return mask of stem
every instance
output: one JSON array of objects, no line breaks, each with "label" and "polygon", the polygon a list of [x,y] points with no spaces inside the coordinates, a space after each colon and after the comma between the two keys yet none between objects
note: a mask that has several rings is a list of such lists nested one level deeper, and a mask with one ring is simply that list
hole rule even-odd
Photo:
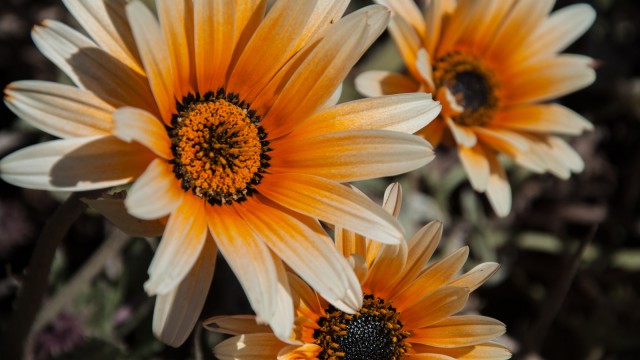
[{"label": "stem", "polygon": [[57,248],[71,226],[85,211],[86,205],[79,199],[87,195],[82,193],[72,193],[58,208],[46,223],[38,238],[26,272],[22,287],[18,294],[14,311],[7,323],[2,341],[3,357],[10,359],[19,359],[24,357],[26,341],[35,319],[41,307],[44,296],[48,287],[49,274],[55,253]]}]

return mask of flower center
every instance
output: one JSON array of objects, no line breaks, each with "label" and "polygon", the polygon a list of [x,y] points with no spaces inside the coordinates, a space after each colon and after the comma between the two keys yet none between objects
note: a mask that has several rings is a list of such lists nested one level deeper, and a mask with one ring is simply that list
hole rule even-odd
[{"label": "flower center", "polygon": [[255,191],[255,186],[260,183],[270,158],[266,153],[270,151],[264,130],[259,124],[260,119],[246,103],[239,101],[238,96],[234,94],[228,94],[221,88],[216,93],[210,92],[201,97],[199,94],[186,96],[177,107],[177,114],[172,115],[172,128],[168,130],[172,145],[174,173],[181,182],[182,188],[206,200],[212,205],[220,205],[243,201]]},{"label": "flower center", "polygon": [[457,103],[464,108],[463,112],[451,118],[460,125],[473,126],[481,126],[490,122],[498,108],[498,97],[496,93],[498,85],[493,74],[473,55],[454,51],[446,54],[437,60],[433,66],[433,74],[436,87],[447,87],[456,99]]},{"label": "flower center", "polygon": [[402,324],[398,318],[399,313],[391,306],[379,298],[375,298],[371,295],[365,295],[362,308],[353,315],[347,314],[330,306],[326,311],[326,315],[317,321],[318,328],[314,332],[315,343],[323,349],[318,358],[324,360],[334,359],[351,360],[397,360],[403,357],[410,345],[403,340],[410,336],[409,332],[403,330]]}]

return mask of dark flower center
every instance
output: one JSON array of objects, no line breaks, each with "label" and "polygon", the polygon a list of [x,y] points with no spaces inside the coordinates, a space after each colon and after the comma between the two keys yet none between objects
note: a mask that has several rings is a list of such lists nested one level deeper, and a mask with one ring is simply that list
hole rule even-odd
[{"label": "dark flower center", "polygon": [[457,103],[463,107],[465,111],[451,118],[458,124],[468,126],[481,126],[491,122],[498,108],[498,97],[496,93],[498,86],[492,73],[482,65],[474,55],[458,52],[450,52],[438,59],[433,66],[434,80],[437,88],[446,87],[456,99]]},{"label": "dark flower center", "polygon": [[247,103],[241,102],[235,94],[226,94],[223,88],[215,92],[210,92],[202,96],[198,94],[185,97],[172,118],[172,127],[168,131],[172,144],[174,173],[181,182],[182,188],[206,200],[212,205],[220,205],[243,201],[255,191],[255,186],[260,183],[265,170],[269,165],[269,144],[266,140],[266,134],[260,124],[260,119]]},{"label": "dark flower center", "polygon": [[353,360],[398,360],[406,353],[408,345],[404,340],[410,336],[409,332],[403,330],[402,324],[398,318],[399,313],[391,306],[379,298],[375,298],[371,295],[365,295],[362,308],[354,315],[347,314],[331,306],[326,310],[326,314],[317,323],[319,328],[314,331],[315,343],[324,349],[319,355],[319,359],[326,360],[330,359]]}]

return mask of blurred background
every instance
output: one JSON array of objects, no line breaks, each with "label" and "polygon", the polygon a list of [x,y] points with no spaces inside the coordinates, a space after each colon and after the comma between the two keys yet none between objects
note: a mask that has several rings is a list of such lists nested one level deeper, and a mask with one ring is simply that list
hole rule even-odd
[{"label": "blurred background", "polygon": [[[588,2],[598,11],[595,25],[566,52],[585,54],[598,60],[597,79],[592,86],[558,100],[593,122],[596,129],[571,141],[586,162],[585,171],[564,182],[550,175],[536,175],[517,167],[507,166],[514,197],[513,213],[505,219],[496,218],[483,195],[476,194],[467,182],[454,152],[439,148],[436,160],[422,169],[402,177],[364,182],[356,185],[379,202],[385,187],[392,181],[400,181],[404,190],[404,203],[400,218],[408,235],[432,219],[445,221],[445,233],[437,257],[468,244],[472,248],[467,268],[484,261],[498,261],[503,267],[490,281],[474,293],[465,311],[491,316],[507,324],[507,335],[499,340],[513,349],[515,359],[640,359],[640,22],[640,2],[636,0],[557,0],[556,9],[578,2]],[[142,287],[157,238],[128,238],[97,214],[88,212],[72,227],[55,256],[43,312],[38,315],[38,331],[28,351],[32,359],[213,359],[210,348],[222,338],[197,329],[180,349],[171,349],[155,340],[150,330],[154,298],[147,298]],[[5,328],[39,232],[65,195],[17,188],[0,180],[0,331],[12,331]],[[33,46],[29,29],[46,18],[74,24],[59,0],[3,0],[0,4],[0,89],[15,80],[32,79],[67,81]],[[223,314],[251,313],[240,286],[223,259],[219,259],[203,318]],[[360,98],[353,88],[353,75],[369,69],[402,69],[402,61],[386,32],[364,57],[346,81],[342,101]],[[4,105],[0,105],[0,157],[25,146],[47,140],[51,137],[20,122]],[[352,1],[349,11],[368,5],[368,1]]]}]

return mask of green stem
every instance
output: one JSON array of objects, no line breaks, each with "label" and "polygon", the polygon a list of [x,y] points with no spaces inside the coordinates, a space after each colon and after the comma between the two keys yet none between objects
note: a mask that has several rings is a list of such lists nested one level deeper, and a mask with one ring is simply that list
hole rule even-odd
[{"label": "green stem", "polygon": [[58,208],[45,225],[36,241],[34,250],[30,260],[22,287],[19,292],[15,304],[15,310],[9,320],[5,329],[5,333],[2,337],[3,358],[10,359],[17,359],[24,358],[26,351],[25,347],[27,338],[37,315],[42,305],[42,301],[48,287],[49,274],[56,250],[72,225],[85,211],[86,205],[79,199],[87,195],[80,193],[72,193]]}]

